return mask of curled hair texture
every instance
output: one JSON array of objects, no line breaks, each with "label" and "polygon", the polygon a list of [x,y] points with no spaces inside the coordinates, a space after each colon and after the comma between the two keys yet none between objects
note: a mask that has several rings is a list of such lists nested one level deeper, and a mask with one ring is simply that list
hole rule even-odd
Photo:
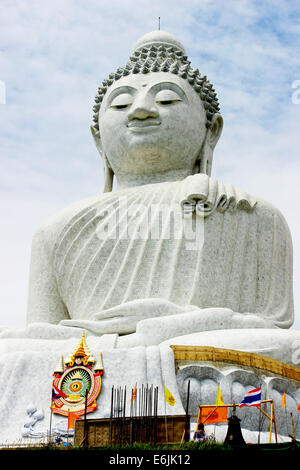
[{"label": "curled hair texture", "polygon": [[158,46],[152,45],[148,47],[143,47],[135,51],[129,60],[125,67],[120,67],[106,79],[102,83],[99,87],[95,99],[95,103],[93,107],[93,122],[92,126],[96,134],[99,133],[98,115],[103,98],[108,89],[114,82],[127,75],[139,73],[145,74],[153,72],[169,72],[177,75],[182,78],[187,80],[194,89],[199,95],[203,103],[206,113],[206,127],[209,128],[212,122],[212,118],[220,109],[216,93],[211,83],[208,81],[206,76],[201,75],[198,69],[192,69],[187,57],[181,50],[171,46],[167,47],[162,45]]}]

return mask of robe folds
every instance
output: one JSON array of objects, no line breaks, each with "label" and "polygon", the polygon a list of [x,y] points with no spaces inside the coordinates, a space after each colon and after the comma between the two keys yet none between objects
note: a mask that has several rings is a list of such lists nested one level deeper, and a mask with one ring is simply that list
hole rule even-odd
[{"label": "robe folds", "polygon": [[289,328],[293,322],[292,263],[292,243],[288,227],[281,213],[269,203],[249,195],[241,190],[220,182],[203,174],[190,176],[182,181],[151,184],[103,194],[73,204],[41,226],[34,237],[32,250],[28,313],[28,323],[41,322],[58,323],[63,320],[95,319],[95,315],[117,306],[139,300],[141,305],[149,299],[160,299],[171,305],[187,308],[191,306],[202,309],[213,307],[230,309],[234,312],[255,314],[270,321],[274,327]]}]

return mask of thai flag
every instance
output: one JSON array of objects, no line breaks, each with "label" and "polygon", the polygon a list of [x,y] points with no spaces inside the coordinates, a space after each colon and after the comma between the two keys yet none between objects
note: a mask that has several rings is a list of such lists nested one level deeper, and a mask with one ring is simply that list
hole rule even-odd
[{"label": "thai flag", "polygon": [[241,407],[246,406],[260,406],[261,404],[261,388],[256,388],[258,389],[254,389],[246,393],[244,397],[239,406]]},{"label": "thai flag", "polygon": [[60,397],[67,398],[67,395],[59,389],[53,384],[52,385],[52,401],[55,400]]}]

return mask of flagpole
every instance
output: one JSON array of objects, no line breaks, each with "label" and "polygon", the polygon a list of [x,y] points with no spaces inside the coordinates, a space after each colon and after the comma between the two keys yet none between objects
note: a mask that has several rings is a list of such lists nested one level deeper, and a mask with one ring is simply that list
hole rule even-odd
[{"label": "flagpole", "polygon": [[292,412],[290,413],[291,419],[292,435],[293,442],[295,442],[296,438],[295,437],[295,431],[293,418],[293,414]]},{"label": "flagpole", "polygon": [[199,426],[199,424],[201,421],[201,405],[199,405],[199,407],[197,419],[196,428],[194,433],[193,440],[195,440],[195,435],[198,430]]},{"label": "flagpole", "polygon": [[68,407],[68,416],[67,431],[67,442],[69,445],[69,424],[70,414],[70,410]]},{"label": "flagpole", "polygon": [[273,417],[274,427],[275,439],[276,444],[277,442],[277,430],[276,423],[275,412],[275,408],[273,408]]},{"label": "flagpole", "polygon": [[[260,444],[261,431],[262,427],[262,422],[261,417],[262,419],[262,414],[264,414],[262,408],[261,410],[261,405],[258,407],[257,408],[259,416],[258,425],[259,429],[258,438],[258,444]],[[266,395],[266,400],[267,398],[267,393]],[[262,383],[259,385],[262,386]],[[262,405],[262,400],[261,403]]]},{"label": "flagpole", "polygon": [[88,391],[86,388],[85,397],[85,402],[84,419],[84,446],[88,445],[87,444],[87,405]]},{"label": "flagpole", "polygon": [[[166,399],[164,400],[165,412],[165,423],[166,439],[167,444],[168,442],[168,437],[167,422],[166,407]],[[165,389],[164,392],[165,394]]]},{"label": "flagpole", "polygon": [[188,382],[187,394],[186,411],[185,432],[185,435],[184,433],[185,438],[185,442],[188,442],[190,439],[190,426],[189,411],[189,407],[190,389],[190,379]]},{"label": "flagpole", "polygon": [[53,383],[52,381],[51,388],[51,395],[50,416],[50,423],[49,428],[50,426],[49,433],[49,441],[48,443],[50,446],[51,442],[52,426],[52,422],[53,408]]},{"label": "flagpole", "polygon": [[51,444],[51,440],[52,426],[52,420],[53,406],[52,399],[51,397],[50,416],[50,423],[49,438],[49,445]]},{"label": "flagpole", "polygon": [[271,411],[270,426],[269,441],[269,443],[271,443],[272,437],[272,432],[273,416],[273,401],[271,401]]},{"label": "flagpole", "polygon": [[260,444],[260,440],[261,428],[261,413],[259,409],[258,408],[259,413],[258,414],[259,419],[258,420],[258,426],[259,430],[258,437],[258,444]]},{"label": "flagpole", "polygon": [[166,389],[165,384],[163,384],[164,400],[165,416],[165,425],[166,439],[167,444],[168,442],[168,434],[167,423],[166,406]]}]

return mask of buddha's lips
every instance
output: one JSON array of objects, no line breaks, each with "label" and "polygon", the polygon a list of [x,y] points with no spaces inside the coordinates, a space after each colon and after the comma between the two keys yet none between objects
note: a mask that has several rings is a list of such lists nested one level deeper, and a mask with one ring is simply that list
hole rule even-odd
[{"label": "buddha's lips", "polygon": [[162,123],[159,120],[151,118],[146,118],[148,119],[134,119],[128,122],[127,127],[133,130],[141,130],[141,131],[153,128],[158,126]]}]

